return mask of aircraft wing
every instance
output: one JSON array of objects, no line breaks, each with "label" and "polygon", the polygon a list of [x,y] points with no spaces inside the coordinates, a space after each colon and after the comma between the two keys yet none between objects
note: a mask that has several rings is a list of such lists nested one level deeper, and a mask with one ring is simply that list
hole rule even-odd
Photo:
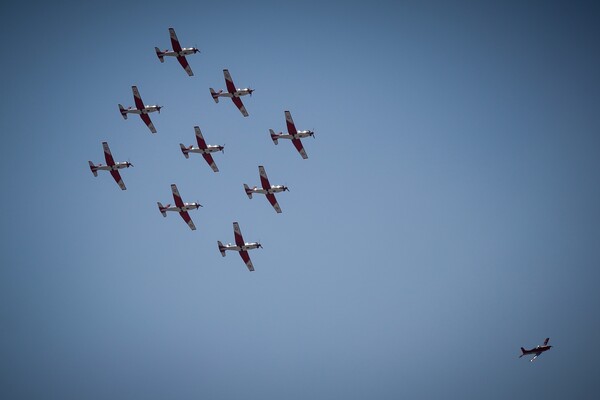
[{"label": "aircraft wing", "polygon": [[245,263],[249,271],[254,271],[254,268],[247,251],[240,251],[239,253],[241,257]]},{"label": "aircraft wing", "polygon": [[217,166],[216,165],[212,156],[208,153],[203,153],[202,155],[214,172],[218,172],[219,171]]},{"label": "aircraft wing", "polygon": [[132,90],[136,107],[139,110],[141,110],[145,108],[145,106],[142,100],[138,90],[136,86],[132,86]]},{"label": "aircraft wing", "polygon": [[536,358],[542,354],[541,352],[537,352],[534,357],[529,361],[532,362],[536,359]]},{"label": "aircraft wing", "polygon": [[546,338],[543,344],[545,347],[548,343],[550,338]]},{"label": "aircraft wing", "polygon": [[276,211],[277,213],[281,213],[282,211],[278,203],[274,194],[267,194],[266,196],[268,200]]},{"label": "aircraft wing", "polygon": [[172,184],[171,187],[174,200],[175,203],[177,207],[184,207],[184,204],[179,193],[177,188],[175,184]]},{"label": "aircraft wing", "polygon": [[235,242],[237,246],[243,246],[245,243],[239,227],[239,224],[236,222],[233,223],[234,232]]},{"label": "aircraft wing", "polygon": [[183,67],[189,76],[193,76],[194,75],[193,72],[190,67],[185,56],[178,56],[176,57],[181,66]]},{"label": "aircraft wing", "polygon": [[307,159],[308,157],[302,143],[300,139],[292,139],[292,142],[295,147],[302,157],[303,159]]},{"label": "aircraft wing", "polygon": [[178,52],[182,51],[182,48],[177,37],[175,32],[173,28],[169,28],[170,37],[173,49],[173,51]]},{"label": "aircraft wing", "polygon": [[290,135],[295,135],[297,134],[297,130],[296,128],[290,112],[289,111],[285,111],[286,122],[287,126],[288,132]]},{"label": "aircraft wing", "polygon": [[119,170],[111,170],[110,173],[119,186],[122,190],[126,190],[126,187],[118,171]]},{"label": "aircraft wing", "polygon": [[113,166],[116,164],[115,163],[110,150],[107,142],[102,142],[102,146],[103,145],[105,159],[108,166]]},{"label": "aircraft wing", "polygon": [[148,127],[152,133],[156,133],[157,132],[148,114],[140,114],[140,116],[143,121]]},{"label": "aircraft wing", "polygon": [[260,178],[263,189],[267,190],[271,189],[271,186],[269,181],[265,170],[263,166],[258,166],[259,170]]},{"label": "aircraft wing", "polygon": [[198,126],[195,126],[194,128],[197,141],[199,148],[204,150],[205,148],[206,150],[207,146],[200,129]]},{"label": "aircraft wing", "polygon": [[190,228],[192,230],[196,230],[196,228],[192,220],[187,211],[184,211],[179,213],[180,215]]},{"label": "aircraft wing", "polygon": [[233,93],[237,90],[234,84],[230,74],[228,70],[226,69],[223,70],[223,71],[227,89],[229,93]]},{"label": "aircraft wing", "polygon": [[240,98],[238,97],[232,97],[232,100],[233,102],[237,107],[243,115],[245,117],[247,117],[249,115],[242,102]]}]

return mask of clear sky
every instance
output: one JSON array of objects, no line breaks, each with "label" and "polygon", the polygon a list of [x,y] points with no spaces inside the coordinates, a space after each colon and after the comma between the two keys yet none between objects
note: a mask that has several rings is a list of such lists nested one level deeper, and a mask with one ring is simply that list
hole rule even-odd
[{"label": "clear sky", "polygon": [[[591,398],[599,396],[600,280],[600,127],[600,8],[593,2],[325,2],[321,1],[101,2],[3,2],[0,8],[0,30],[4,43],[0,79],[1,180],[4,205],[0,228],[0,397],[8,399],[271,399]],[[235,252],[222,259],[215,242],[233,242],[232,221],[239,221],[246,241],[260,240],[265,248],[250,252],[256,271],[250,274]],[[302,160],[289,141],[272,144],[267,129],[285,130],[284,110],[290,110],[299,129],[315,129],[316,138],[303,140],[309,159]],[[250,117],[244,118],[230,101],[212,102],[208,87],[224,88],[223,69],[228,67],[237,86],[257,89],[252,98],[243,98]],[[242,184],[259,185],[258,165],[264,165],[273,184],[287,184],[291,190],[277,196],[284,213],[277,215],[262,196],[247,200]],[[150,115],[159,133],[153,136],[136,115],[124,122],[116,104],[133,105],[130,86],[137,85],[146,103],[164,105],[161,114]],[[121,171],[128,190],[122,192],[106,172],[94,179],[86,161],[103,162],[101,141],[108,141],[116,161],[130,160],[136,167]],[[185,160],[178,145],[195,143],[193,126],[199,124],[209,144],[225,144],[225,153],[214,155],[221,172],[214,174],[198,154]],[[189,78],[172,57],[160,64],[153,47],[171,48],[167,28],[174,27],[183,46],[197,46],[202,52],[187,58],[196,76]],[[176,213],[162,218],[155,202],[171,203],[171,183],[176,183],[185,201],[199,201],[204,207],[190,213],[198,229],[192,233]],[[520,346],[533,347],[549,336],[556,347],[533,363],[518,358]]]}]

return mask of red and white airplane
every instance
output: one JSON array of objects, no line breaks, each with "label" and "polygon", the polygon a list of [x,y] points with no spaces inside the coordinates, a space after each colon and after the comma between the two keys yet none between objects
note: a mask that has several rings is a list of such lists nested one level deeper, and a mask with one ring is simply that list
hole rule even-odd
[{"label": "red and white airplane", "polygon": [[223,90],[219,90],[217,93],[213,88],[210,88],[211,95],[216,104],[218,102],[220,97],[227,97],[231,98],[233,102],[245,117],[249,115],[244,106],[240,98],[241,96],[248,95],[252,95],[254,89],[248,88],[236,88],[229,72],[226,68],[223,71],[226,83],[227,93],[223,93]]},{"label": "red and white airplane", "polygon": [[249,250],[257,248],[262,248],[261,244],[257,242],[246,243],[244,240],[237,222],[233,222],[234,233],[235,239],[235,245],[231,244],[224,245],[218,240],[218,246],[222,256],[225,257],[227,250],[240,252],[239,253],[241,257],[245,263],[249,271],[254,271],[254,268],[249,256],[248,251]]},{"label": "red and white airplane", "polygon": [[158,111],[159,114],[162,106],[156,105],[144,105],[138,90],[136,86],[132,86],[132,90],[135,104],[136,108],[129,107],[126,109],[119,103],[119,108],[120,112],[124,119],[127,119],[127,114],[138,114],[144,122],[148,127],[153,134],[157,132],[148,114],[152,112]]},{"label": "red and white airplane", "polygon": [[175,204],[174,208],[168,203],[165,207],[159,202],[157,202],[158,207],[163,217],[167,216],[166,212],[170,211],[174,211],[179,213],[180,215],[190,228],[192,230],[196,230],[196,228],[188,213],[189,210],[197,209],[202,206],[198,202],[186,203],[183,202],[177,188],[175,184],[172,184],[171,187]]},{"label": "red and white airplane", "polygon": [[186,158],[189,158],[189,153],[199,153],[203,156],[206,161],[210,166],[214,172],[218,172],[219,170],[214,161],[210,153],[219,151],[224,152],[224,146],[218,145],[207,145],[198,126],[194,126],[198,148],[191,145],[187,147],[180,143],[180,147],[183,154]]},{"label": "red and white airplane", "polygon": [[290,112],[285,110],[285,115],[286,119],[288,134],[281,133],[277,134],[271,129],[269,131],[272,139],[275,145],[277,145],[279,139],[291,139],[293,144],[304,160],[308,158],[308,157],[301,141],[301,139],[311,136],[314,138],[314,132],[309,130],[299,131],[296,128]]},{"label": "red and white airplane", "polygon": [[97,171],[100,170],[105,170],[109,171],[112,176],[122,190],[126,190],[126,187],[118,171],[118,169],[133,167],[133,165],[129,162],[115,162],[113,158],[107,142],[102,142],[106,164],[107,165],[100,164],[96,165],[91,161],[89,161],[89,167],[96,178],[98,176]]},{"label": "red and white airplane", "polygon": [[550,345],[548,345],[549,339],[550,338],[546,338],[543,344],[544,345],[539,345],[532,349],[528,350],[522,347],[521,348],[522,353],[519,358],[520,358],[526,355],[534,354],[534,356],[530,361],[532,362],[539,356],[544,352],[549,350],[553,347]]},{"label": "red and white airplane", "polygon": [[194,54],[201,51],[195,47],[187,48],[182,48],[177,37],[175,32],[173,28],[169,28],[170,37],[173,49],[172,51],[166,50],[162,51],[157,47],[155,47],[156,54],[159,59],[161,63],[164,63],[164,56],[171,56],[176,57],[178,61],[185,70],[190,77],[194,75],[185,57],[187,55]]},{"label": "red and white airplane", "polygon": [[289,191],[288,187],[281,185],[271,185],[268,179],[267,175],[263,166],[259,166],[259,171],[262,189],[256,187],[250,188],[244,182],[244,188],[247,195],[250,200],[253,194],[265,194],[268,200],[276,211],[277,213],[281,213],[282,211],[276,199],[274,194],[280,192]]}]

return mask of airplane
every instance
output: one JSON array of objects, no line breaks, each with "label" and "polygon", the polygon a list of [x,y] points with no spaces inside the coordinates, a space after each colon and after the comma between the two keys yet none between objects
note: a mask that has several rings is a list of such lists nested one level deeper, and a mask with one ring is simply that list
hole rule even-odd
[{"label": "airplane", "polygon": [[133,108],[129,107],[126,109],[120,104],[118,105],[121,114],[126,121],[128,112],[134,114],[139,114],[141,118],[148,127],[153,134],[157,132],[148,114],[152,112],[158,111],[159,114],[162,106],[156,105],[144,105],[138,90],[136,86],[132,86],[132,90],[136,107],[137,108]]},{"label": "airplane", "polygon": [[520,358],[526,355],[535,354],[533,358],[529,361],[532,362],[539,356],[544,352],[549,350],[549,349],[553,347],[554,346],[548,345],[549,339],[550,338],[546,338],[543,344],[544,345],[539,345],[532,349],[528,350],[527,350],[522,347],[521,348],[522,353],[519,358]]},{"label": "airplane", "polygon": [[166,50],[162,51],[157,47],[155,47],[156,54],[159,59],[161,63],[164,63],[164,56],[172,56],[176,57],[178,61],[185,70],[190,77],[194,75],[185,57],[187,55],[194,54],[201,51],[195,47],[187,48],[182,48],[177,37],[175,32],[173,28],[169,28],[170,37],[173,49],[172,51]]},{"label": "airplane", "polygon": [[97,171],[100,170],[108,170],[114,179],[122,190],[126,190],[126,187],[118,171],[118,169],[133,167],[133,165],[129,162],[115,162],[113,158],[107,142],[102,142],[104,153],[105,158],[107,165],[100,164],[96,165],[91,161],[89,161],[89,167],[96,178],[98,176]]},{"label": "airplane", "polygon": [[224,146],[218,145],[207,145],[198,126],[194,126],[198,147],[193,147],[193,144],[187,147],[180,143],[180,147],[183,154],[186,158],[189,158],[189,153],[199,153],[203,156],[206,161],[210,166],[214,172],[218,172],[219,170],[214,161],[210,153],[219,151],[224,152]]},{"label": "airplane", "polygon": [[235,239],[235,245],[231,244],[223,245],[219,240],[218,243],[219,251],[224,258],[227,250],[240,252],[239,253],[241,257],[245,263],[249,271],[254,271],[253,265],[251,261],[247,250],[258,248],[262,248],[261,244],[257,242],[246,243],[244,240],[237,222],[233,222],[234,233]]},{"label": "airplane", "polygon": [[281,133],[277,134],[271,129],[269,129],[271,138],[276,146],[279,139],[291,139],[295,147],[302,157],[303,159],[307,159],[308,157],[300,139],[305,138],[311,136],[314,138],[314,132],[309,130],[299,131],[296,128],[290,112],[291,111],[285,111],[286,123],[287,123],[288,135]]},{"label": "airplane", "polygon": [[202,206],[198,202],[186,203],[183,202],[177,188],[175,184],[172,184],[171,187],[175,204],[174,208],[168,203],[165,207],[159,202],[157,202],[158,207],[163,217],[167,216],[166,211],[173,211],[178,212],[190,228],[192,230],[196,230],[196,228],[188,213],[189,210],[197,209]]},{"label": "airplane", "polygon": [[216,104],[219,102],[219,97],[227,97],[231,98],[234,104],[236,105],[245,118],[249,115],[244,106],[240,98],[241,96],[248,95],[252,95],[254,89],[248,88],[236,88],[234,84],[230,74],[228,70],[224,68],[223,73],[226,81],[227,93],[223,93],[223,90],[219,90],[217,93],[213,88],[210,88],[211,95]]},{"label": "airplane", "polygon": [[267,175],[263,166],[259,166],[259,171],[262,188],[261,190],[255,186],[251,190],[246,183],[244,184],[244,188],[247,195],[249,199],[252,199],[252,195],[256,193],[261,194],[265,194],[268,200],[276,211],[277,213],[281,213],[282,211],[276,199],[274,194],[280,192],[289,191],[288,187],[281,185],[270,185]]}]

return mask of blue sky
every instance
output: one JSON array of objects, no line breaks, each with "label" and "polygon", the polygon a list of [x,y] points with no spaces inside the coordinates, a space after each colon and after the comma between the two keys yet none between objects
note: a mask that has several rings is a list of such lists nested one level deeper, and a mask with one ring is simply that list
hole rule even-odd
[{"label": "blue sky", "polygon": [[[599,318],[600,215],[598,109],[600,103],[599,6],[582,2],[430,2],[300,3],[234,2],[178,2],[102,3],[61,5],[14,3],[0,6],[5,55],[0,78],[3,90],[0,124],[4,146],[0,172],[5,200],[0,250],[0,393],[2,398],[106,398],[315,399],[414,398],[588,398],[597,393]],[[272,144],[267,129],[285,130],[284,110],[290,110],[299,129],[315,129],[316,139],[303,140],[310,159],[303,161],[288,141]],[[284,213],[278,216],[263,197],[247,200],[242,184],[259,184],[257,165],[265,165],[272,184],[286,184],[291,190],[277,196]],[[232,222],[239,221],[246,241],[260,240],[264,248],[250,252],[257,271],[249,273],[236,253],[221,257],[215,241],[233,242]],[[137,85],[146,103],[164,105],[161,115],[151,114],[158,133],[153,136],[138,118],[121,119],[116,104],[133,105],[130,86]],[[250,116],[244,119],[230,101],[212,102],[208,88],[224,88],[223,69],[228,67],[237,86],[257,89],[252,98],[243,98]],[[130,160],[136,167],[121,171],[128,190],[122,192],[106,172],[94,179],[86,161],[103,162],[101,141],[108,141],[116,161]],[[196,76],[189,78],[173,58],[159,63],[153,47],[170,48],[167,28],[174,27],[183,46],[197,46],[202,53],[187,58]],[[171,183],[176,183],[185,201],[199,201],[205,207],[190,213],[199,230],[191,232],[177,215],[161,216],[155,202],[171,202]],[[178,143],[193,144],[195,124],[201,127],[208,144],[226,144],[225,153],[214,156],[221,172],[214,174],[199,155],[183,158]],[[520,346],[533,347],[549,336],[556,347],[532,364],[518,357]]]}]

